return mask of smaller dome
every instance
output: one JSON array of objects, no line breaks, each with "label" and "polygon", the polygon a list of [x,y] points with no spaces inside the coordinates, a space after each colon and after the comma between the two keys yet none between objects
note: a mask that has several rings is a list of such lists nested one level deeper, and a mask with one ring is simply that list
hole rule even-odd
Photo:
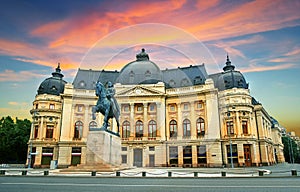
[{"label": "smaller dome", "polygon": [[227,54],[227,59],[226,64],[223,69],[224,71],[219,76],[216,83],[216,87],[221,91],[228,89],[235,88],[241,88],[248,89],[248,84],[245,79],[242,73],[238,71],[235,71],[235,66],[231,64],[231,60],[230,62],[229,57]]},{"label": "smaller dome", "polygon": [[42,94],[59,95],[64,92],[64,87],[67,82],[62,79],[64,75],[61,72],[60,65],[58,62],[58,67],[57,67],[55,72],[52,73],[52,77],[50,77],[44,80],[40,85],[37,92],[38,92],[38,95]]},{"label": "smaller dome", "polygon": [[117,82],[125,85],[132,84],[155,84],[161,81],[162,81],[162,75],[161,71],[157,65],[153,62],[149,60],[149,56],[145,51],[145,49],[142,49],[140,53],[136,55],[136,61],[131,62],[124,66],[120,72],[120,74],[117,80]]}]

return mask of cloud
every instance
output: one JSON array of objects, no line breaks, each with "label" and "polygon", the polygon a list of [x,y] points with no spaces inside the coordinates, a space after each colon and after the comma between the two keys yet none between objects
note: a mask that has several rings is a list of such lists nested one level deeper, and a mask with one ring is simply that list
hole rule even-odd
[{"label": "cloud", "polygon": [[9,105],[17,106],[18,104],[18,102],[8,102]]},{"label": "cloud", "polygon": [[213,17],[205,18],[204,22],[194,25],[190,26],[189,31],[195,34],[199,38],[207,40],[212,40],[238,36],[279,29],[284,27],[288,27],[298,25],[297,21],[300,17],[299,12],[300,2],[296,1],[280,1],[267,0],[263,1],[252,1],[235,6],[229,7],[230,6],[217,7],[217,9],[223,9],[224,11]]},{"label": "cloud", "polygon": [[58,62],[60,62],[64,65],[64,69],[72,69],[77,68],[78,64],[79,65],[78,61],[76,62],[73,61],[72,58],[78,58],[78,56],[74,57],[69,57],[75,55],[64,56],[63,53],[68,52],[65,48],[65,51],[49,49],[45,48],[43,45],[35,44],[24,42],[20,42],[3,39],[0,39],[0,54],[5,55],[11,56],[16,60],[24,62],[28,62],[40,65],[53,67],[53,66],[57,65]]},{"label": "cloud", "polygon": [[283,55],[286,56],[299,56],[300,54],[300,48],[295,48],[297,49],[294,49],[291,51]]},{"label": "cloud", "polygon": [[21,71],[17,72],[12,70],[5,70],[1,73],[0,74],[0,82],[22,82],[27,81],[32,78],[45,78],[46,76],[47,75],[43,75],[38,71]]},{"label": "cloud", "polygon": [[294,64],[281,64],[283,65],[268,66],[254,65],[250,65],[250,67],[240,69],[240,71],[244,73],[256,72],[269,71],[280,70],[294,68],[297,66]]},{"label": "cloud", "polygon": [[30,112],[29,112],[31,108],[28,105],[28,107],[12,108],[0,108],[0,116],[2,117],[7,116],[11,116],[13,118],[18,117],[18,119],[31,119],[31,117]]}]

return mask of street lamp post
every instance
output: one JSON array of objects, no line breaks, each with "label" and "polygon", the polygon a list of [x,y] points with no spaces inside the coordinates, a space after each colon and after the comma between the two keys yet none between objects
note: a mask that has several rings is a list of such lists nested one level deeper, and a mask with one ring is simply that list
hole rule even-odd
[{"label": "street lamp post", "polygon": [[[234,168],[233,162],[232,147],[231,132],[230,133],[231,125],[229,124],[227,124],[227,133],[229,136],[230,151],[230,156],[231,164],[231,168]],[[229,108],[227,105],[227,116],[229,119],[230,116],[230,114],[229,111],[230,113]]]}]

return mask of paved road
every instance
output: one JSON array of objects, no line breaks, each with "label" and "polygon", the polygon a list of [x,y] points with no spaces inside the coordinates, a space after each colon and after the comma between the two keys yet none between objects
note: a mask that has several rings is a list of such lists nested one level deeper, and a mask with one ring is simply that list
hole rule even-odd
[{"label": "paved road", "polygon": [[220,191],[241,192],[253,191],[257,192],[264,191],[277,192],[281,191],[294,192],[300,192],[300,181],[299,177],[273,178],[195,178],[119,178],[108,178],[80,177],[82,178],[74,177],[52,177],[12,176],[0,176],[0,192],[49,192],[95,192],[119,192],[123,191],[134,192],[152,192],[156,191],[169,192],[187,192],[194,191],[216,192]]}]

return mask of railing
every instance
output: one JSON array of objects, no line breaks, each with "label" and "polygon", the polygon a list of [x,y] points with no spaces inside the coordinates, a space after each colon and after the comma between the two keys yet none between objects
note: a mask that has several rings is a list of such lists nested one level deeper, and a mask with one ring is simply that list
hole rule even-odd
[{"label": "railing", "polygon": [[48,170],[24,169],[0,169],[0,176],[39,176],[43,175],[46,176],[50,175],[51,176],[86,176],[109,177],[253,177],[272,176],[274,173],[276,178],[280,174],[286,177],[292,176],[293,177],[299,177],[297,174],[298,170],[295,169],[289,170],[271,172],[267,170],[262,169],[258,170],[252,170],[228,169],[230,170],[224,169],[217,170],[213,169],[204,169],[201,171],[188,171],[188,169],[178,170],[174,170],[170,169],[170,170],[163,169],[139,170],[135,171],[129,170],[120,171],[102,172],[93,171],[77,172],[60,172]]}]

